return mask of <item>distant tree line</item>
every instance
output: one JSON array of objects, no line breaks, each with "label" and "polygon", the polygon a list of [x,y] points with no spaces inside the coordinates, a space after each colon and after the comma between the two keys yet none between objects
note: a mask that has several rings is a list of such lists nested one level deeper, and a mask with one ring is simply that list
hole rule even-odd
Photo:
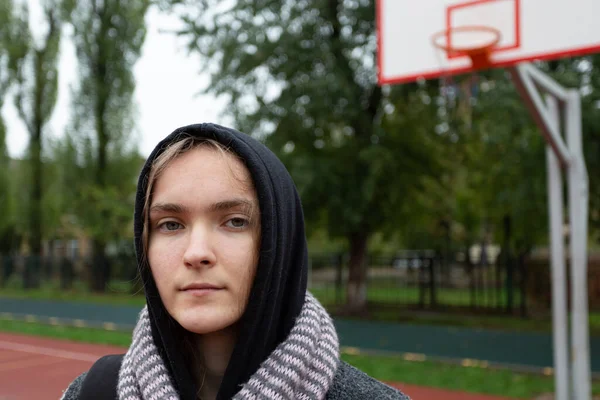
[{"label": "distant tree line", "polygon": [[[501,70],[380,88],[376,81],[375,2],[358,0],[259,1],[239,0],[225,4],[217,0],[164,0],[157,2],[164,12],[178,16],[183,24],[178,34],[187,40],[189,52],[202,56],[202,70],[212,77],[206,92],[231,99],[226,111],[238,128],[264,141],[283,160],[293,176],[303,200],[312,249],[334,249],[349,252],[346,303],[352,310],[366,306],[367,255],[376,249],[434,249],[447,253],[489,240],[503,244],[503,254],[527,254],[535,246],[548,243],[544,142],[505,71]],[[33,35],[29,28],[27,9],[18,1],[0,0],[0,102],[10,93],[29,136],[29,149],[24,160],[10,160],[5,147],[6,128],[0,119],[0,212],[9,217],[0,220],[0,253],[25,248],[38,255],[42,241],[84,231],[93,241],[94,262],[89,275],[92,290],[103,291],[109,278],[105,251],[108,243],[129,237],[135,178],[142,159],[130,136],[135,122],[132,112],[133,66],[139,58],[146,31],[144,19],[150,1],[44,0],[44,32]],[[584,146],[590,180],[590,238],[597,242],[600,225],[600,56],[596,55],[538,64],[566,86],[579,88],[583,96]],[[58,141],[43,137],[57,98],[58,61],[62,28],[70,24],[79,64],[79,77],[73,93],[72,122]]]}]

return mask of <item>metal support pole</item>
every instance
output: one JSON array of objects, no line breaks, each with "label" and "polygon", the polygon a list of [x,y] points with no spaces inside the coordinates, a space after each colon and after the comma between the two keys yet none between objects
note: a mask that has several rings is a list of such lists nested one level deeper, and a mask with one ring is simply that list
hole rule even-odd
[{"label": "metal support pole", "polygon": [[579,93],[575,90],[570,90],[565,110],[568,148],[572,155],[572,162],[568,169],[569,181],[570,252],[571,292],[571,310],[572,314],[571,327],[571,353],[573,381],[573,392],[575,400],[587,400],[591,398],[589,347],[587,266],[587,241],[588,235],[587,228],[588,206],[588,180],[587,171],[583,159],[581,121],[581,103]]},{"label": "metal support pole", "polygon": [[560,86],[550,78],[530,64],[521,64],[511,69],[511,73],[515,86],[525,101],[525,103],[538,126],[547,143],[552,147],[562,166],[566,167],[570,162],[571,155],[560,134],[560,125],[556,125],[551,121],[545,106],[544,101],[537,90],[536,83],[541,86],[555,98],[558,100],[563,100],[565,94],[559,90]]},{"label": "metal support pole", "polygon": [[[570,230],[571,319],[570,342],[571,375],[566,378],[570,380],[571,391],[567,395],[576,400],[589,400],[591,397],[588,314],[587,262],[588,216],[588,177],[582,150],[581,113],[581,102],[578,90],[566,90],[540,70],[529,64],[522,64],[512,68],[511,73],[515,84],[553,152],[553,158],[548,154],[549,204],[551,217],[553,285],[553,316],[555,368],[556,376],[557,396],[565,396],[564,374],[568,367],[562,365],[565,355],[563,335],[567,320],[561,316],[560,294],[564,287],[559,287],[564,280],[558,276],[564,269],[559,268],[565,257],[560,257],[561,251],[555,247],[558,242],[558,224],[555,220],[562,197],[554,195],[558,187],[558,180],[551,177],[559,175],[555,170],[557,160],[563,168],[568,169],[567,176],[569,193],[568,198]],[[557,101],[563,106],[567,144],[560,135],[561,128],[558,113]],[[547,94],[545,103],[542,99],[540,91]]]},{"label": "metal support pole", "polygon": [[[564,247],[563,225],[564,221],[563,212],[563,194],[562,175],[559,163],[552,148],[548,145],[546,153],[547,167],[547,179],[549,210],[550,244],[551,249],[552,305],[553,339],[555,394],[555,400],[570,400],[569,390],[568,331],[566,281],[566,271]],[[553,115],[552,121],[560,127],[559,108],[555,98],[548,94],[546,101],[549,113]]]}]

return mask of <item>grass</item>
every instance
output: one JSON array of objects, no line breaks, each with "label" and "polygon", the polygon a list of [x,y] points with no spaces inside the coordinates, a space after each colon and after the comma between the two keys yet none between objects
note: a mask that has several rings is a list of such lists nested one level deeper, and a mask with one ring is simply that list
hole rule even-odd
[{"label": "grass", "polygon": [[[387,382],[399,382],[416,385],[476,393],[498,395],[516,398],[531,398],[537,395],[553,391],[553,377],[531,374],[519,373],[503,369],[493,369],[477,367],[464,367],[456,365],[429,361],[408,361],[398,356],[357,354],[342,353],[342,359],[373,377],[379,380]],[[82,342],[113,345],[127,347],[131,340],[131,332],[107,331],[98,329],[55,326],[11,320],[0,320],[0,331],[48,337]],[[594,382],[593,389],[594,393],[600,393],[600,382]]]},{"label": "grass", "polygon": [[131,341],[131,333],[120,331],[107,331],[102,329],[88,328],[80,328],[68,326],[56,326],[38,323],[31,323],[23,321],[13,320],[6,320],[0,319],[0,331],[7,332],[38,336],[89,343],[111,345],[127,347]]},{"label": "grass", "polygon": [[[400,382],[409,384],[481,394],[498,395],[506,397],[530,399],[541,394],[553,392],[553,377],[533,374],[519,373],[504,369],[493,369],[477,367],[464,367],[456,365],[427,361],[416,362],[412,361],[406,361],[397,357],[388,356],[355,355],[343,354],[341,358],[379,380],[390,382]],[[600,382],[593,382],[593,394],[600,394]]]},{"label": "grass", "polygon": [[[392,281],[386,283],[382,282],[372,283],[367,290],[367,300],[374,303],[393,304],[418,304],[420,297],[420,288],[412,286],[404,286],[400,283],[396,284]],[[436,288],[436,297],[437,303],[445,306],[466,307],[471,306],[471,293],[468,289],[442,288]],[[321,299],[326,303],[336,303],[336,291],[334,286],[321,287],[316,286],[311,288],[311,292]],[[476,304],[480,305],[493,307],[497,305],[496,293],[489,293],[485,296],[478,292]],[[519,306],[521,295],[516,289],[513,295],[513,303],[515,307]],[[426,288],[424,302],[425,306],[430,306],[429,290]],[[505,299],[506,295],[504,290],[500,292],[501,299]],[[340,292],[345,293],[345,287],[342,287]]]},{"label": "grass", "polygon": [[135,294],[131,294],[128,287],[122,284],[111,284],[106,293],[95,293],[89,292],[86,286],[81,282],[76,282],[71,290],[62,290],[52,283],[43,285],[41,288],[25,290],[15,285],[8,285],[0,290],[0,298],[24,299],[43,300],[63,301],[87,303],[116,305],[141,306],[145,305],[145,298],[143,293]]},{"label": "grass", "polygon": [[[474,312],[468,309],[462,310],[458,308],[454,310],[436,311],[429,309],[422,310],[402,308],[403,304],[418,305],[418,288],[396,288],[397,294],[393,294],[391,288],[377,287],[369,287],[367,297],[368,301],[375,306],[370,308],[367,317],[374,320],[381,321],[407,323],[425,325],[433,325],[452,326],[470,328],[482,328],[509,331],[552,332],[552,323],[550,315],[525,318],[513,315],[502,314],[501,311],[491,315],[488,309],[483,308]],[[470,305],[468,291],[456,289],[439,289],[438,295],[446,293],[448,301],[444,300],[444,305],[451,305],[457,307]],[[312,293],[329,309],[335,312],[337,301],[335,288],[317,288],[310,289]],[[589,312],[589,324],[590,334],[594,336],[600,336],[600,312]],[[515,309],[517,309],[520,301],[520,296],[515,293],[514,301]],[[344,296],[340,299],[343,303]],[[364,314],[361,318],[365,318]]]},{"label": "grass", "polygon": [[[480,314],[475,314],[468,311],[464,313],[435,312],[403,309],[392,305],[410,302],[416,304],[418,300],[418,288],[399,288],[395,290],[381,286],[368,288],[368,301],[383,305],[389,304],[391,307],[374,307],[369,313],[368,317],[374,320],[427,325],[457,326],[471,328],[484,328],[500,330],[542,332],[551,332],[552,324],[549,317],[541,318],[521,318],[516,316]],[[48,300],[101,304],[134,306],[139,307],[145,305],[145,297],[141,294],[134,295],[129,292],[130,282],[112,282],[105,294],[90,293],[83,282],[76,282],[72,290],[60,290],[56,284],[47,283],[40,288],[25,291],[13,282],[0,290],[0,298]],[[336,299],[335,289],[315,287],[311,291],[330,311],[335,311]],[[590,333],[594,336],[600,336],[600,313],[591,312],[589,316]],[[468,291],[453,290],[455,305],[460,306],[460,300],[464,298],[468,299]],[[514,304],[518,304],[517,296]],[[440,294],[444,292],[440,288]]]},{"label": "grass", "polygon": [[[57,282],[47,281],[38,289],[23,290],[20,282],[13,278],[2,288],[1,297],[59,300],[72,300],[108,304],[131,304],[136,305],[143,304],[143,296],[131,295],[131,287],[133,282],[127,281],[111,281],[106,294],[94,294],[89,292],[85,283],[81,281],[75,281],[71,290],[61,290]],[[415,304],[419,303],[420,289],[414,286],[407,286],[394,278],[386,279],[372,279],[368,287],[367,297],[370,302],[386,304]],[[438,304],[467,307],[471,305],[471,292],[467,289],[436,288],[436,292]],[[336,291],[333,284],[325,285],[315,285],[309,290],[325,304],[336,304]],[[496,305],[495,293],[485,297],[478,293],[477,305]],[[513,300],[515,307],[520,304],[520,293],[516,288]],[[430,306],[429,291],[425,289],[425,305]],[[506,294],[503,289],[499,295],[505,298]],[[345,287],[342,285],[341,291],[345,294]]]}]

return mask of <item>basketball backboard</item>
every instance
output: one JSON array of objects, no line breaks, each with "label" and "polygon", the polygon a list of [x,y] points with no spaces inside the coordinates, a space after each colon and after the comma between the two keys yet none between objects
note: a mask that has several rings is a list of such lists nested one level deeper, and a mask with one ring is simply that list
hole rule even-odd
[{"label": "basketball backboard", "polygon": [[[600,0],[428,0],[424,1],[408,0],[377,0],[378,59],[378,78],[380,84],[387,84],[409,82],[421,78],[427,79],[492,67],[507,67],[524,61],[556,59],[567,56],[582,55],[600,51]],[[463,52],[448,50],[487,46],[491,46],[492,50],[486,63],[475,65],[472,59]]]}]

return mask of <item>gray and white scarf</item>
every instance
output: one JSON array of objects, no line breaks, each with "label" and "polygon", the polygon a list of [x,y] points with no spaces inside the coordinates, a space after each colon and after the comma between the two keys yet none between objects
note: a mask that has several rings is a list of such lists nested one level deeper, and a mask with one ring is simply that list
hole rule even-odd
[{"label": "gray and white scarf", "polygon": [[[327,312],[315,298],[307,292],[304,305],[289,335],[284,342],[280,343],[277,347],[243,386],[233,399],[238,400],[263,399],[324,399],[332,383],[339,361],[339,343],[333,322]],[[179,396],[172,383],[171,379],[155,345],[152,337],[148,312],[146,306],[141,312],[133,334],[133,341],[123,360],[119,375],[117,391],[119,400],[177,400]]]}]

